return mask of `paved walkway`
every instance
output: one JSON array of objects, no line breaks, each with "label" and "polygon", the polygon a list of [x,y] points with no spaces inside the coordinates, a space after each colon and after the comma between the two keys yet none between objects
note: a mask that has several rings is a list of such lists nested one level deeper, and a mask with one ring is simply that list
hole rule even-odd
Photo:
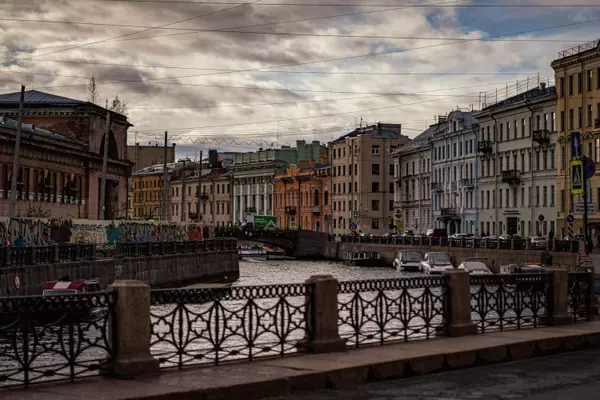
[{"label": "paved walkway", "polygon": [[241,364],[234,364],[182,371],[164,372],[160,375],[128,381],[98,378],[76,383],[0,392],[0,398],[8,400],[24,399],[35,400],[73,399],[106,400],[135,399],[246,399],[282,396],[300,392],[328,388],[342,388],[367,382],[434,372],[495,362],[521,360],[542,355],[588,347],[600,347],[600,322],[591,322],[578,325],[493,333],[459,338],[441,338],[428,341],[412,342],[352,350],[342,353],[301,355]]}]

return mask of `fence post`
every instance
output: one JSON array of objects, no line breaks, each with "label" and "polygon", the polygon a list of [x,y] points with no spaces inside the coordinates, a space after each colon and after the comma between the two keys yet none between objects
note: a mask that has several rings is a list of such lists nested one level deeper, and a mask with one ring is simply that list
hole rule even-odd
[{"label": "fence post", "polygon": [[567,269],[552,268],[548,269],[550,275],[550,286],[548,292],[548,316],[550,325],[565,325],[570,324],[572,319],[568,312],[568,293],[569,289],[568,284],[568,273]]},{"label": "fence post", "polygon": [[97,255],[96,254],[97,247],[96,243],[92,243],[91,245],[90,243],[90,254],[89,256],[90,260],[96,260]]},{"label": "fence post", "polygon": [[59,245],[57,244],[53,244],[52,247],[52,262],[54,263],[58,263],[59,261]]},{"label": "fence post", "polygon": [[149,286],[140,281],[130,280],[117,280],[107,289],[116,295],[113,318],[110,322],[111,344],[115,355],[109,371],[113,377],[127,379],[140,375],[159,372],[159,361],[150,355],[150,345],[151,329],[150,309],[151,303]]},{"label": "fence post", "polygon": [[37,246],[33,245],[26,248],[26,264],[31,265],[35,265],[36,263],[36,247]]},{"label": "fence post", "polygon": [[599,312],[598,300],[595,291],[595,283],[594,272],[589,272],[589,283],[588,288],[589,292],[588,297],[589,295],[588,314],[588,321],[597,321],[600,319]]},{"label": "fence post", "polygon": [[75,244],[73,248],[74,250],[73,255],[71,261],[80,261],[81,259],[81,245],[79,244]]},{"label": "fence post", "polygon": [[461,336],[472,335],[477,333],[477,326],[473,323],[471,318],[470,289],[470,281],[469,272],[457,269],[443,271],[443,275],[448,277],[447,284],[447,292],[445,300],[450,303],[445,305],[447,316],[445,323],[446,333],[450,336],[456,337]]},{"label": "fence post", "polygon": [[308,331],[308,336],[303,339],[298,345],[302,350],[314,353],[326,353],[346,350],[346,340],[339,337],[338,324],[338,281],[330,275],[313,275],[305,281],[308,291],[307,296],[307,305],[306,320]]}]

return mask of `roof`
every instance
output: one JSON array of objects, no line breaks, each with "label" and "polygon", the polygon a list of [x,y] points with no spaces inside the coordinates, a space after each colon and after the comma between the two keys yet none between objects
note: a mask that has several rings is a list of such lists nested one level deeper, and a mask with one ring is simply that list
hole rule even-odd
[{"label": "roof", "polygon": [[[64,136],[63,136],[47,130],[36,127],[34,124],[22,124],[22,133],[27,134],[31,134],[39,136],[69,141],[74,142]],[[16,120],[11,119],[4,116],[0,116],[0,128],[4,128],[16,131],[18,123]]]},{"label": "roof", "polygon": [[[158,164],[154,164],[150,166],[146,167],[134,172],[132,175],[134,176],[149,175],[155,175],[162,174],[164,171],[163,162]],[[167,171],[170,173],[178,170],[184,167],[184,162],[175,162],[173,163],[167,163]],[[197,163],[193,161],[186,161],[185,165],[190,166]]]},{"label": "roof", "polygon": [[511,97],[500,102],[493,104],[482,109],[481,112],[474,113],[476,117],[482,113],[487,112],[505,107],[511,106],[516,104],[522,102],[530,101],[543,96],[553,95],[556,96],[556,86],[551,86],[546,88],[545,85],[541,87],[536,87],[527,91]]},{"label": "roof", "polygon": [[396,153],[399,153],[416,149],[428,143],[428,142],[435,134],[439,134],[441,132],[445,132],[448,124],[445,120],[444,122],[434,124],[418,135],[410,141],[398,149],[397,149]]},{"label": "roof", "polygon": [[397,124],[392,124],[378,123],[377,125],[373,125],[356,129],[344,135],[333,141],[333,143],[338,143],[346,140],[346,138],[351,138],[356,137],[361,135],[372,136],[376,138],[388,139],[399,138],[403,137],[403,135],[392,128],[397,128],[401,125]]},{"label": "roof", "polygon": [[[76,105],[85,104],[86,102],[39,91],[35,90],[29,90],[24,92],[24,101],[26,104],[37,105]],[[4,94],[0,95],[0,104],[19,104],[21,92],[12,93]]]}]

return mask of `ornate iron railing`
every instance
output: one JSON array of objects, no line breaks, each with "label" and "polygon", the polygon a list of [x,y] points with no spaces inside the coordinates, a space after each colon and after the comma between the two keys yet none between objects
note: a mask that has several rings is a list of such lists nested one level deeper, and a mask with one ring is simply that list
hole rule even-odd
[{"label": "ornate iron railing", "polygon": [[547,324],[548,310],[548,290],[550,286],[550,274],[514,274],[510,275],[492,275],[470,276],[471,317],[480,332],[484,332],[494,330],[519,329],[527,327],[534,327]]},{"label": "ornate iron railing", "polygon": [[428,339],[436,334],[443,327],[447,314],[446,288],[447,276],[438,277],[420,277],[397,279],[338,282],[338,328],[340,336],[347,339],[347,345],[351,347],[359,347],[363,345],[377,343],[381,344],[392,341],[405,341],[417,339]]},{"label": "ornate iron railing", "polygon": [[584,272],[577,272],[573,273],[569,273],[568,280],[568,312],[572,317],[574,322],[587,321],[589,316],[589,312],[594,281],[592,273]]},{"label": "ornate iron railing", "polygon": [[32,296],[24,297],[0,298],[0,387],[24,386],[55,381],[73,381],[78,378],[100,374],[103,369],[112,359],[112,351],[109,338],[109,320],[111,320],[115,302],[115,294],[102,292],[82,295],[51,297]]},{"label": "ornate iron railing", "polygon": [[297,351],[297,343],[309,335],[306,315],[308,303],[312,294],[312,286],[303,284],[256,286],[190,290],[152,290],[151,295],[152,306],[151,311],[152,323],[151,352],[160,362],[161,368],[182,368],[186,366],[202,364],[219,364],[223,362],[245,359],[251,361],[257,357],[280,356]]}]

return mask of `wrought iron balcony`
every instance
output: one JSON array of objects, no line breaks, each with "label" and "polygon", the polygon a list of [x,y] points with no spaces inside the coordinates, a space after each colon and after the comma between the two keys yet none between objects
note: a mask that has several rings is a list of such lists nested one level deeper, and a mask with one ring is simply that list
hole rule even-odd
[{"label": "wrought iron balcony", "polygon": [[502,182],[504,183],[508,183],[509,185],[520,184],[521,180],[521,171],[514,169],[510,170],[508,170],[502,171]]},{"label": "wrought iron balcony", "polygon": [[441,215],[444,216],[455,216],[458,214],[456,208],[442,208],[441,211]]},{"label": "wrought iron balcony", "polygon": [[482,140],[484,141],[479,141],[478,144],[477,151],[485,154],[489,154],[492,153],[492,142],[488,140]]},{"label": "wrought iron balcony", "polygon": [[466,188],[474,188],[475,184],[475,181],[472,179],[465,178],[461,180],[461,182],[462,186]]},{"label": "wrought iron balcony", "polygon": [[286,206],[285,209],[285,213],[291,215],[295,215],[296,213],[296,207],[294,206]]},{"label": "wrought iron balcony", "polygon": [[532,139],[536,142],[541,145],[548,145],[550,140],[549,135],[549,131],[546,129],[537,129],[539,130],[534,130],[532,134]]},{"label": "wrought iron balcony", "polygon": [[442,183],[438,182],[432,182],[431,185],[431,190],[435,191],[440,192],[444,190],[443,185]]}]

